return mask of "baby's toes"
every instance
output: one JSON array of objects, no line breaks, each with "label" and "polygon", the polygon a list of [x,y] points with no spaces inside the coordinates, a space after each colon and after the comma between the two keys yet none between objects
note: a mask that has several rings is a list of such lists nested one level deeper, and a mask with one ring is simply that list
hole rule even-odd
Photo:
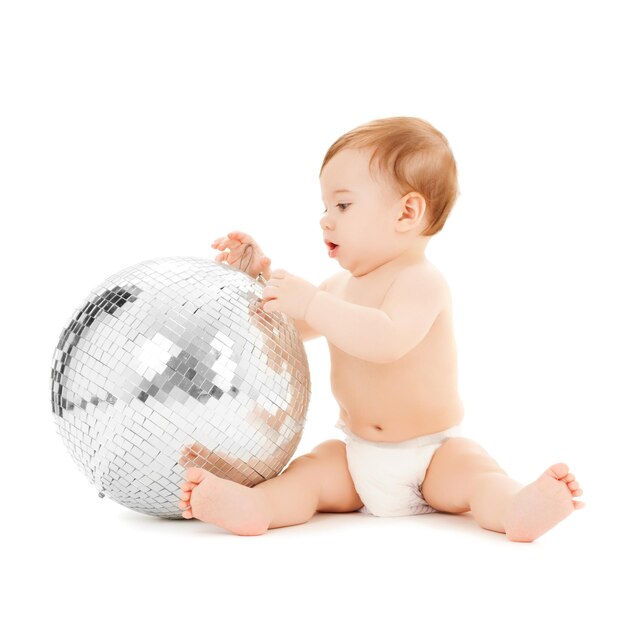
[{"label": "baby's toes", "polygon": [[569,467],[564,463],[556,463],[549,468],[549,470],[554,477],[559,480],[566,479],[569,473]]},{"label": "baby's toes", "polygon": [[567,485],[571,492],[573,496],[577,496],[582,495],[583,492],[579,484],[575,479],[575,477],[572,473],[568,473],[567,476],[562,479]]},{"label": "baby's toes", "polygon": [[186,468],[186,476],[188,480],[196,484],[203,480],[209,472],[203,469],[196,467]]},{"label": "baby's toes", "polygon": [[[192,517],[191,504],[190,506],[191,491],[183,491],[181,496],[181,500],[179,501],[178,506],[183,512],[183,517]],[[185,516],[185,513],[189,513],[189,516]]]},{"label": "baby's toes", "polygon": [[190,504],[191,494],[193,490],[197,485],[197,483],[188,481],[182,484],[180,494],[179,508],[183,509],[189,507]]}]

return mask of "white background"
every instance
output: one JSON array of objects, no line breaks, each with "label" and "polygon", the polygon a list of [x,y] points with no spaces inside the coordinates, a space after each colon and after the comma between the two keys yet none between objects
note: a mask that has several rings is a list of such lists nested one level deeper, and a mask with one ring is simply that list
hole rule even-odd
[{"label": "white background", "polygon": [[[306,4],[287,2],[21,2],[0,8],[0,198],[2,214],[3,424],[4,611],[18,624],[58,616],[67,624],[149,621],[153,623],[337,623],[345,619],[362,623],[479,620],[485,624],[618,622],[624,615],[618,583],[606,568],[624,552],[621,465],[625,417],[624,246],[624,40],[617,2],[319,2]],[[398,115],[422,117],[446,134],[458,162],[461,195],[442,232],[430,244],[426,255],[446,276],[453,294],[465,428],[516,479],[527,484],[554,462],[565,461],[583,488],[586,507],[531,544],[512,543],[503,535],[481,529],[470,517],[438,514],[399,518],[323,514],[303,525],[273,530],[260,537],[240,537],[199,521],[169,522],[142,516],[98,496],[66,452],[54,426],[48,386],[52,354],[63,325],[91,288],[122,268],[150,258],[170,255],[215,256],[209,242],[235,228],[252,233],[278,267],[317,283],[340,269],[321,243],[319,169],[326,150],[339,135],[371,119]],[[320,339],[307,343],[314,391],[298,456],[325,439],[343,437],[334,426],[338,410],[330,391],[327,343]]]}]

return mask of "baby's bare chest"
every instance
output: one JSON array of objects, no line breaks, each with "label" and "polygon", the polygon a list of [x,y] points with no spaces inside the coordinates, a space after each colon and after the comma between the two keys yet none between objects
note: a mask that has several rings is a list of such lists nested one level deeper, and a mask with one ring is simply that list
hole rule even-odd
[{"label": "baby's bare chest", "polygon": [[[331,368],[331,387],[345,421],[350,421],[353,432],[360,431],[363,436],[371,436],[377,432],[401,438],[409,433],[420,432],[422,428],[429,429],[451,420],[456,424],[458,401],[456,382],[456,347],[452,327],[451,312],[447,307],[438,317],[424,340],[400,359],[392,363],[378,364],[355,358],[330,344]],[[352,303],[382,309],[385,296],[394,280],[355,283],[347,280],[334,286],[333,293]]]}]

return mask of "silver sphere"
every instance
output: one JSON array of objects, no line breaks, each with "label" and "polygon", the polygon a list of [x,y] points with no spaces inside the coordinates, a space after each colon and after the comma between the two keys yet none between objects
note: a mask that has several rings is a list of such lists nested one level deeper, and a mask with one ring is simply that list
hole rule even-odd
[{"label": "silver sphere", "polygon": [[219,476],[250,487],[279,474],[295,452],[302,435],[311,392],[308,361],[300,335],[288,315],[261,310],[262,284],[235,267],[203,258],[171,257],[142,262],[115,274],[90,293],[65,326],[54,353],[51,375],[51,394],[56,426],[71,456],[100,494],[136,511],[160,517],[184,519],[178,504],[187,466],[199,466]]}]

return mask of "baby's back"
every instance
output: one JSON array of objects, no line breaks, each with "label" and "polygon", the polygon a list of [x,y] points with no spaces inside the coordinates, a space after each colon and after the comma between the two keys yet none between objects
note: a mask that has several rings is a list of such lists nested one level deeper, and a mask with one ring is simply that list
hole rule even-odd
[{"label": "baby's back", "polygon": [[[451,296],[447,285],[442,277],[445,306],[424,339],[403,357],[391,363],[375,363],[352,357],[329,342],[331,361],[331,389],[340,407],[340,416],[351,431],[361,438],[378,441],[400,441],[447,429],[461,422],[464,412],[457,386],[457,351],[453,328]],[[330,279],[326,290],[351,303],[379,308],[396,276],[366,276],[356,279],[347,271]],[[427,271],[438,271],[428,262]]]}]

